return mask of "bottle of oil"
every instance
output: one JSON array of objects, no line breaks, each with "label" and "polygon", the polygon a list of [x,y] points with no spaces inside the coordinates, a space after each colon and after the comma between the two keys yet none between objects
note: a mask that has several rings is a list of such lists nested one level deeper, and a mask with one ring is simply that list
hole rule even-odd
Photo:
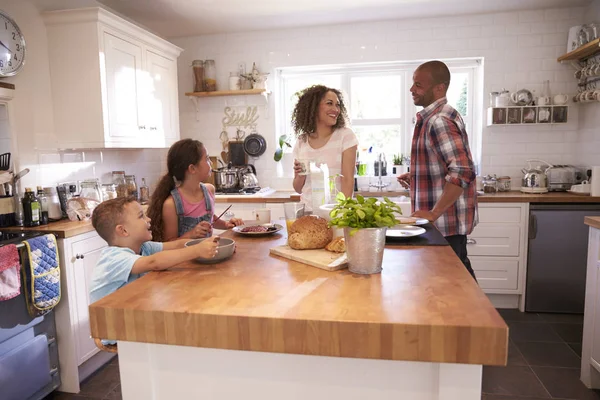
[{"label": "bottle of oil", "polygon": [[37,186],[37,197],[40,204],[40,225],[47,225],[49,221],[48,208],[48,200],[41,186]]},{"label": "bottle of oil", "polygon": [[22,201],[24,214],[24,226],[29,227],[40,226],[41,207],[39,202],[31,188],[26,188],[25,194]]}]

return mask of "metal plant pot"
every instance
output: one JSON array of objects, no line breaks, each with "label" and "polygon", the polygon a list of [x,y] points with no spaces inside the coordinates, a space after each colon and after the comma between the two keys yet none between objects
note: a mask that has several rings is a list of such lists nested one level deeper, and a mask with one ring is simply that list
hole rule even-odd
[{"label": "metal plant pot", "polygon": [[382,269],[382,264],[387,227],[377,228],[366,228],[360,229],[351,236],[350,233],[354,228],[344,227],[344,235],[346,246],[346,251],[348,259],[348,268],[350,272],[361,274],[369,274],[380,273]]}]

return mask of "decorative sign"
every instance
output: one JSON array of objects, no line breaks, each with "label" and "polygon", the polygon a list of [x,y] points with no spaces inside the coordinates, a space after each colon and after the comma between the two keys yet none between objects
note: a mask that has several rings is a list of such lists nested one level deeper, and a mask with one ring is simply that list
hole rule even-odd
[{"label": "decorative sign", "polygon": [[230,107],[225,107],[224,112],[225,116],[222,120],[223,128],[224,131],[228,127],[248,127],[255,128],[259,117],[257,109],[257,106],[250,107],[250,106],[246,108],[245,112],[236,112],[236,110]]}]

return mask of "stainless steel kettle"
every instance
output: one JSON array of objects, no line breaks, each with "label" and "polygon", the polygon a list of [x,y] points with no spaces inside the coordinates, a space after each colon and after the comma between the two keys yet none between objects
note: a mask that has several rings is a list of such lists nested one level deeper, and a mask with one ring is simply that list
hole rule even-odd
[{"label": "stainless steel kettle", "polygon": [[239,178],[240,186],[244,189],[252,189],[260,187],[258,181],[256,174],[256,170],[254,166],[250,164],[239,167]]},{"label": "stainless steel kettle", "polygon": [[[531,159],[532,160],[527,160],[528,168],[524,168],[521,170],[524,175],[522,179],[522,187],[529,188],[547,188],[547,176],[546,171],[553,166],[543,160]],[[548,167],[544,168],[540,165],[535,166],[537,167],[532,167],[532,162],[540,162],[546,164]]]}]

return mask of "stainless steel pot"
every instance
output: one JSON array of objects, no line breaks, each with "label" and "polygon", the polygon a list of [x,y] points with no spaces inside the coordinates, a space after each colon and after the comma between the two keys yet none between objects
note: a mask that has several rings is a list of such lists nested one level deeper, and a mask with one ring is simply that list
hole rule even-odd
[{"label": "stainless steel pot", "polygon": [[218,169],[213,169],[212,171],[214,175],[215,185],[217,191],[221,192],[226,191],[230,191],[239,188],[238,168],[232,167],[231,162],[227,167],[223,167]]},{"label": "stainless steel pot", "polygon": [[242,189],[252,189],[260,187],[258,181],[256,174],[256,168],[252,165],[248,164],[240,167],[238,171],[239,171],[239,182]]}]

